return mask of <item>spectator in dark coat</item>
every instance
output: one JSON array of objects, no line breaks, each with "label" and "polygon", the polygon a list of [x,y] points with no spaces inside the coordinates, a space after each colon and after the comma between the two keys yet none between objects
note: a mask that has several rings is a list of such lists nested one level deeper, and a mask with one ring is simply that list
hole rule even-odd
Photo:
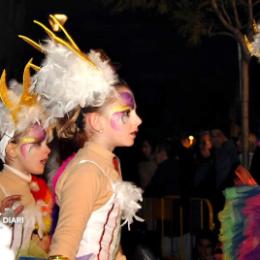
[{"label": "spectator in dark coat", "polygon": [[255,150],[253,155],[250,168],[250,172],[258,184],[259,186],[260,182],[260,134],[256,136],[258,137],[257,138]]},{"label": "spectator in dark coat", "polygon": [[181,177],[179,161],[177,160],[174,144],[170,141],[165,141],[161,143],[156,147],[155,156],[155,160],[158,165],[156,170],[153,176],[147,186],[144,193],[144,197],[162,197],[168,195],[179,195],[181,190],[181,185],[180,181]]}]

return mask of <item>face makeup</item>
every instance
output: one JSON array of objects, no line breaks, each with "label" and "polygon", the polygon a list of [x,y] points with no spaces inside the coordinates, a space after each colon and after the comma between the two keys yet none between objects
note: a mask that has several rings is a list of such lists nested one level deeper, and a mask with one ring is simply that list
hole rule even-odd
[{"label": "face makeup", "polygon": [[135,101],[133,96],[131,92],[125,91],[127,92],[123,92],[119,93],[120,98],[122,103],[122,105],[118,105],[114,107],[113,106],[113,111],[111,121],[111,125],[113,129],[118,130],[119,130],[121,125],[126,123],[126,122],[129,117],[131,110],[135,109],[136,106]]},{"label": "face makeup", "polygon": [[43,129],[41,125],[37,124],[33,125],[35,126],[32,126],[26,134],[26,135],[21,138],[21,144],[20,151],[21,149],[21,154],[25,157],[30,153],[32,148],[36,145],[40,145],[46,138],[47,135],[45,130]]}]

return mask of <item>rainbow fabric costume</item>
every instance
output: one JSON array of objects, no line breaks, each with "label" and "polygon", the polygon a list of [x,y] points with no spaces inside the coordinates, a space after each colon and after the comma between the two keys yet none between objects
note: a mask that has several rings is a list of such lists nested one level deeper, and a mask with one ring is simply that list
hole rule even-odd
[{"label": "rainbow fabric costume", "polygon": [[[234,182],[241,186],[229,188],[224,191],[226,202],[223,211],[219,213],[219,219],[221,223],[220,240],[223,244],[224,260],[254,260],[259,258],[260,252],[260,186],[256,185],[249,172],[241,168],[236,173],[239,180]],[[242,173],[246,172],[246,174]]]}]

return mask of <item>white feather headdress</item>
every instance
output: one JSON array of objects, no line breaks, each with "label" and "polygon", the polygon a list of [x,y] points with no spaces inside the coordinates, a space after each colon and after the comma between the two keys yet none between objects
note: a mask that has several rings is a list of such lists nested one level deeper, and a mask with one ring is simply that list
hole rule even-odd
[{"label": "white feather headdress", "polygon": [[[6,147],[9,142],[13,137],[16,132],[22,132],[31,125],[36,123],[45,122],[46,117],[42,107],[37,100],[37,96],[30,94],[29,90],[31,86],[30,72],[30,68],[31,60],[26,64],[24,71],[23,78],[23,83],[22,85],[13,80],[9,89],[6,83],[6,74],[4,70],[0,80],[0,122],[0,157],[4,163],[5,159],[5,151]],[[47,125],[43,126],[47,128]]]},{"label": "white feather headdress", "polygon": [[[38,21],[33,21],[46,31],[50,39],[46,40],[44,44],[39,44],[29,38],[24,36],[19,36],[31,45],[45,54],[45,58],[41,65],[41,69],[36,74],[33,89],[37,94],[41,96],[43,102],[50,115],[50,119],[62,117],[73,109],[78,106],[83,107],[92,106],[97,107],[102,106],[106,99],[114,90],[113,85],[118,81],[118,77],[109,63],[109,60],[103,60],[100,53],[92,50],[87,54],[83,53],[75,43],[62,25],[57,15],[50,15],[50,22],[54,29],[50,29]],[[59,29],[63,31],[67,39],[65,40],[55,35],[54,28]]]},{"label": "white feather headdress", "polygon": [[245,41],[248,49],[251,55],[260,58],[260,25],[255,23],[253,23],[254,33],[253,40],[251,43],[245,35]]}]

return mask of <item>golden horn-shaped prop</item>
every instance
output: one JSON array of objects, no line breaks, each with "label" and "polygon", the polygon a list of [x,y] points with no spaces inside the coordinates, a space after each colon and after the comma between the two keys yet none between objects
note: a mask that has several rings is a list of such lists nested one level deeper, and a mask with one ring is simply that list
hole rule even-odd
[{"label": "golden horn-shaped prop", "polygon": [[11,100],[9,99],[8,94],[8,88],[6,82],[6,72],[7,71],[3,70],[0,81],[0,98],[3,103],[8,110],[12,111],[14,108],[14,106]]},{"label": "golden horn-shaped prop", "polygon": [[[67,15],[63,14],[61,14],[57,13],[59,14],[54,14],[51,16],[54,16],[59,22],[63,27],[68,18]],[[54,20],[50,17],[51,15],[49,15],[49,20],[48,18],[49,23],[51,26],[53,31],[57,32],[61,30],[59,29],[61,29],[57,23],[54,22],[56,21],[52,21]]]},{"label": "golden horn-shaped prop", "polygon": [[252,43],[251,43],[246,35],[244,35],[244,39],[248,50],[251,55],[253,55],[253,48]]},{"label": "golden horn-shaped prop", "polygon": [[59,20],[55,15],[49,15],[50,19],[50,24],[52,24],[52,27],[54,31],[54,26],[57,25],[63,32],[68,40],[71,44],[74,49],[78,51],[80,51],[80,50],[76,43],[75,42],[64,27],[63,26]]},{"label": "golden horn-shaped prop", "polygon": [[30,63],[30,67],[35,71],[37,72],[40,71],[41,67],[32,63]]},{"label": "golden horn-shaped prop", "polygon": [[256,22],[254,18],[253,23],[253,25],[252,26],[254,34],[256,34],[260,31],[258,31],[258,27]]},{"label": "golden horn-shaped prop", "polygon": [[78,49],[75,49],[72,45],[61,38],[57,36],[56,35],[56,34],[52,32],[49,28],[40,22],[36,20],[34,20],[34,23],[41,27],[48,35],[51,38],[58,43],[66,47],[76,54],[76,55],[80,57],[89,63],[89,64],[97,69],[96,65],[83,53]]},{"label": "golden horn-shaped prop", "polygon": [[32,46],[37,50],[43,53],[44,53],[44,51],[40,44],[39,44],[33,40],[28,37],[27,37],[23,35],[18,35],[18,37],[22,39],[30,45]]},{"label": "golden horn-shaped prop", "polygon": [[[50,15],[50,19],[63,31],[69,42],[66,41],[59,37],[46,26],[40,22],[36,20],[32,21],[36,24],[42,28],[47,34],[47,35],[57,43],[62,45],[67,48],[73,52],[78,56],[84,60],[90,65],[96,69],[98,70],[98,67],[90,60],[86,54],[81,51],[72,38],[65,29],[59,21],[55,15]],[[44,48],[39,44],[30,38],[23,35],[19,35],[19,37],[39,51],[43,53],[45,53]],[[38,71],[40,68],[33,64],[32,65],[31,67]]]},{"label": "golden horn-shaped prop", "polygon": [[23,78],[23,92],[20,99],[20,105],[25,105],[30,106],[35,104],[37,100],[36,101],[36,96],[31,94],[30,92],[31,82],[31,78],[30,71],[32,59],[32,57],[26,65],[24,69]]}]

